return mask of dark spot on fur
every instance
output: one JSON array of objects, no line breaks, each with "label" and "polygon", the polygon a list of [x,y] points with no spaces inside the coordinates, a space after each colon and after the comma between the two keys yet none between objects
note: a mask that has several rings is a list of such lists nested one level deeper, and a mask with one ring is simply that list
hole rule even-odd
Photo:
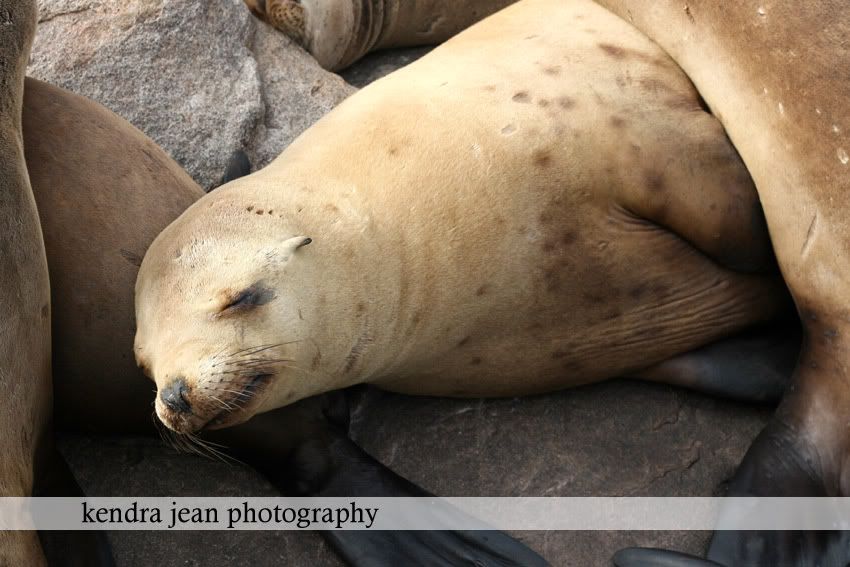
[{"label": "dark spot on fur", "polygon": [[574,243],[577,239],[576,233],[572,232],[565,232],[562,236],[561,240],[562,244],[567,245]]},{"label": "dark spot on fur", "polygon": [[546,108],[548,107],[550,103],[548,99],[540,99],[537,104],[542,108]]},{"label": "dark spot on fur", "polygon": [[615,128],[621,129],[625,126],[626,122],[622,117],[618,116],[612,116],[609,120],[610,125]]},{"label": "dark spot on fur", "polygon": [[598,43],[597,46],[609,56],[616,59],[624,59],[627,54],[626,50],[621,47],[616,46],[608,43]]},{"label": "dark spot on fur", "polygon": [[640,79],[638,82],[642,90],[650,93],[657,94],[664,92],[673,92],[672,88],[662,81],[655,78],[649,77]]},{"label": "dark spot on fur", "polygon": [[554,76],[559,74],[561,70],[560,66],[554,65],[556,66],[548,66],[543,69],[544,73]]},{"label": "dark spot on fur", "polygon": [[561,108],[566,110],[572,108],[576,105],[576,101],[568,96],[562,96],[557,99],[558,104]]},{"label": "dark spot on fur", "polygon": [[544,279],[546,286],[546,290],[550,292],[556,292],[560,287],[560,276],[559,272],[555,269],[548,269],[544,274]]},{"label": "dark spot on fur", "polygon": [[253,206],[249,206],[245,209],[249,212],[253,211],[254,207]]},{"label": "dark spot on fur", "polygon": [[547,240],[543,243],[542,247],[545,252],[553,252],[556,248],[556,244],[551,240]]},{"label": "dark spot on fur", "polygon": [[663,174],[656,171],[651,171],[646,174],[645,178],[645,182],[648,189],[653,192],[659,192],[665,190],[665,185],[663,177]]},{"label": "dark spot on fur", "polygon": [[41,317],[46,319],[49,316],[50,312],[49,304],[44,304],[41,308]]},{"label": "dark spot on fur", "polygon": [[551,155],[548,151],[540,150],[536,150],[532,156],[533,161],[536,166],[545,168],[550,166],[552,161]]},{"label": "dark spot on fur", "polygon": [[314,356],[311,363],[311,368],[312,370],[316,370],[321,362],[322,356],[320,351],[317,351],[317,352]]},{"label": "dark spot on fur", "polygon": [[[551,223],[554,219],[552,214],[549,210],[545,210],[541,212],[538,218],[541,223],[546,224]],[[524,231],[526,228],[521,229]]]},{"label": "dark spot on fur", "polygon": [[389,155],[394,156],[398,154],[398,149],[394,147],[392,147],[388,149],[388,151]]},{"label": "dark spot on fur", "polygon": [[260,215],[262,215],[264,212],[264,210],[262,209],[258,209],[255,214]]},{"label": "dark spot on fur", "polygon": [[132,252],[125,249],[121,249],[120,254],[123,258],[131,264],[137,267],[141,265],[142,261],[142,257]]},{"label": "dark spot on fur", "polygon": [[362,314],[365,310],[365,304],[361,302],[357,304],[356,309],[358,314]]},{"label": "dark spot on fur", "polygon": [[339,210],[337,206],[333,204],[328,204],[325,206],[325,210],[336,213],[337,212],[339,212]]},{"label": "dark spot on fur", "polygon": [[652,292],[659,297],[663,297],[669,294],[670,289],[668,285],[657,283],[652,285]]},{"label": "dark spot on fur", "polygon": [[644,295],[647,290],[645,285],[641,284],[636,286],[629,290],[629,296],[634,299],[640,299]]},{"label": "dark spot on fur", "polygon": [[528,92],[524,91],[519,91],[513,95],[512,100],[519,103],[530,103],[531,98]]},{"label": "dark spot on fur", "polygon": [[487,286],[486,284],[479,287],[476,292],[476,295],[480,297],[481,296],[485,295],[487,291]]},{"label": "dark spot on fur", "polygon": [[471,337],[469,336],[467,336],[461,340],[457,343],[457,347],[459,348],[462,347],[468,343]]},{"label": "dark spot on fur", "polygon": [[469,364],[473,366],[476,366],[481,364],[482,360],[480,357],[475,357],[471,359]]},{"label": "dark spot on fur", "polygon": [[492,92],[496,91],[496,85],[495,85],[489,84],[491,85],[485,85],[482,89],[488,92]]},{"label": "dark spot on fur", "polygon": [[600,304],[605,302],[605,297],[598,293],[592,292],[587,292],[583,294],[583,298],[587,301],[594,304]]},{"label": "dark spot on fur", "polygon": [[270,210],[266,213],[270,215],[272,215],[273,214],[273,210]]}]

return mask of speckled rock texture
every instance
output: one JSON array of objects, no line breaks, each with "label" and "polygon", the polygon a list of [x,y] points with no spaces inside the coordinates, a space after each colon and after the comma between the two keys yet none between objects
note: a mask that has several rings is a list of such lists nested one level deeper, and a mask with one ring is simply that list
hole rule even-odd
[{"label": "speckled rock texture", "polygon": [[355,90],[340,78],[321,69],[307,53],[292,44],[285,36],[252,17],[241,0],[131,0],[39,0],[39,26],[28,71],[30,75],[94,99],[130,121],[170,153],[206,189],[217,186],[234,150],[248,148],[257,168],[264,165],[312,123]]},{"label": "speckled rock texture", "polygon": [[[456,400],[404,397],[363,387],[354,393],[352,428],[355,439],[367,450],[401,474],[436,494],[456,496],[722,495],[725,483],[771,410],[713,399],[670,387],[630,381],[615,381],[549,395],[507,400]],[[256,168],[266,164],[302,131],[356,89],[339,77],[324,71],[299,48],[266,25],[252,19],[239,0],[134,0],[41,0],[41,24],[29,73],[98,100],[134,123],[164,147],[205,187],[215,187],[234,148],[246,149]],[[273,489],[251,470],[173,452],[154,439],[64,436],[59,444],[90,495],[205,495],[228,496],[273,495]],[[113,532],[111,538],[119,567],[224,565],[245,566],[297,565],[328,566],[341,564],[317,534],[281,532]],[[626,545],[662,546],[700,554],[710,534],[699,532],[524,532],[514,534],[557,566],[608,566],[611,553]],[[351,85],[361,87],[427,52],[427,48],[374,54],[342,74]]]}]

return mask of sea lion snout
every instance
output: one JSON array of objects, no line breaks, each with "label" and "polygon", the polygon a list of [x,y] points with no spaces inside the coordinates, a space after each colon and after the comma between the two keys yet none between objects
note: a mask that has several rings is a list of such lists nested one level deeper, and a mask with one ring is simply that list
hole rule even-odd
[{"label": "sea lion snout", "polygon": [[178,377],[169,384],[160,390],[159,396],[165,406],[172,411],[178,413],[191,413],[191,406],[188,399],[188,387],[184,378]]}]

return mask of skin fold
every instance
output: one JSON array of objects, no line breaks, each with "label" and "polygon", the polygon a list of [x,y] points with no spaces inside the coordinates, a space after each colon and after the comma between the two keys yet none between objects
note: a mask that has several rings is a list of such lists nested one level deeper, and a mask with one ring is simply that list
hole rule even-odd
[{"label": "skin fold", "polygon": [[281,31],[308,50],[325,69],[338,70],[349,65],[370,51],[388,48],[439,44],[483,18],[510,4],[516,0],[469,0],[461,2],[452,0],[244,0],[253,14]]},{"label": "skin fold", "polygon": [[[666,1],[648,3],[625,0],[599,0],[604,5],[634,25],[662,47],[688,75],[724,127],[753,177],[762,203],[779,265],[797,306],[804,328],[803,348],[793,381],[774,419],[754,443],[732,483],[732,494],[782,496],[847,496],[850,492],[846,415],[850,402],[848,363],[847,282],[850,275],[850,225],[847,221],[850,200],[850,159],[848,155],[850,59],[845,39],[850,31],[844,2],[825,0],[803,3],[762,3],[750,1],[719,4],[703,0],[689,1],[683,10],[681,3]],[[715,535],[708,557],[726,565],[758,563],[792,565],[845,564],[850,558],[846,536],[774,532],[762,534],[728,532]]]}]

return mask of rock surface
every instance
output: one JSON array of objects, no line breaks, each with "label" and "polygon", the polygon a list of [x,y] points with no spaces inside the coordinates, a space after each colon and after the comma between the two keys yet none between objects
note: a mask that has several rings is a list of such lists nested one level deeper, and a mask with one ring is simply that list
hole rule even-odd
[{"label": "rock surface", "polygon": [[162,146],[207,190],[217,185],[234,150],[247,147],[259,166],[264,165],[302,131],[354,90],[338,77],[321,69],[310,57],[281,34],[252,17],[240,0],[217,0],[213,2],[194,0],[39,0],[39,27],[28,71],[30,75],[94,99],[130,121]]},{"label": "rock surface", "polygon": [[[507,400],[457,400],[405,397],[366,388],[355,396],[352,426],[354,436],[363,447],[393,469],[434,493],[451,496],[704,496],[720,494],[747,447],[768,418],[769,410],[713,399],[674,388],[629,381],[616,381],[549,395]],[[188,455],[178,455],[154,440],[65,436],[60,444],[86,493],[94,496],[175,495],[258,496],[275,494],[272,488],[253,471]],[[303,565],[332,566],[341,564],[317,534],[288,532],[113,532],[111,536],[119,566],[220,564],[239,566]],[[617,549],[632,545],[667,547],[693,553],[703,552],[709,533],[699,532],[521,532],[513,534],[554,564],[584,567],[606,564]]]},{"label": "rock surface", "polygon": [[[508,400],[453,400],[403,397],[363,388],[353,406],[353,435],[367,450],[400,473],[437,494],[458,496],[709,495],[719,493],[770,411],[713,399],[664,386],[618,381],[550,395]],[[292,139],[355,89],[335,75],[325,72],[285,37],[250,17],[239,0],[136,0],[41,0],[41,24],[29,73],[98,100],[128,119],[168,150],[204,187],[215,187],[234,148],[246,148],[256,169],[277,155]],[[90,495],[205,495],[228,496],[273,495],[273,489],[251,470],[175,453],[153,439],[65,436],[59,444]],[[111,533],[118,566],[175,565],[341,565],[316,533],[262,532],[122,532]],[[614,550],[627,545],[661,546],[701,553],[709,534],[694,532],[525,532],[514,534],[556,565],[582,566],[607,565]],[[425,53],[426,48],[372,55],[343,74],[353,85],[362,86]]]}]

